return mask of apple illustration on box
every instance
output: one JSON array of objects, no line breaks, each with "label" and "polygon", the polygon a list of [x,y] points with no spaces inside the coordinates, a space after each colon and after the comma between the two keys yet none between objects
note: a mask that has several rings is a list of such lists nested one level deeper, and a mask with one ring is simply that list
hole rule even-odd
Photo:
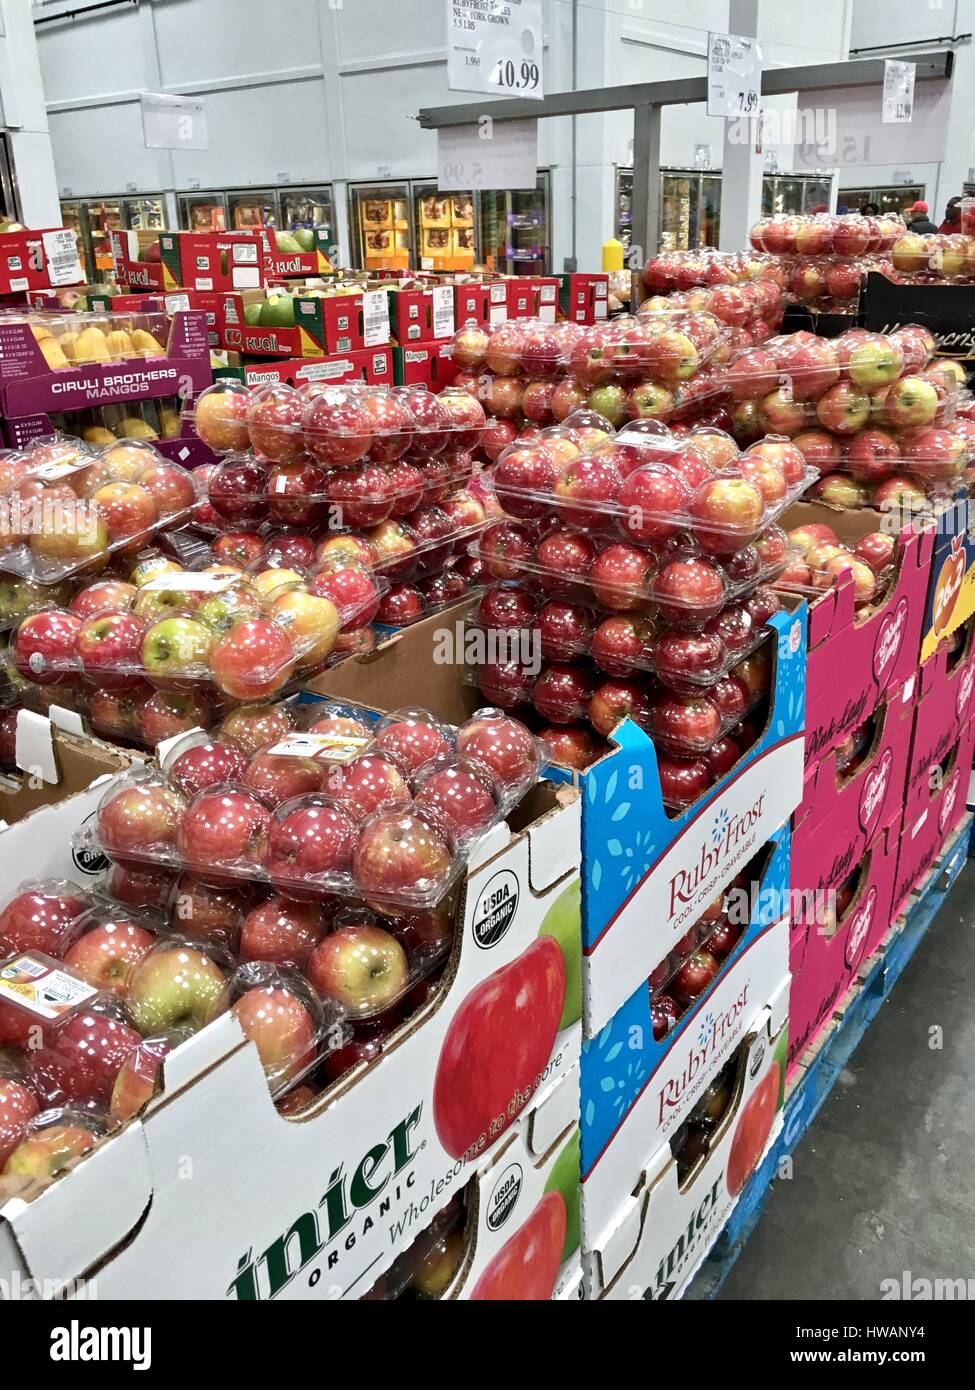
[{"label": "apple illustration on box", "polygon": [[566,995],[566,966],[561,948],[552,936],[539,936],[519,957],[495,971],[467,994],[450,1023],[438,1060],[433,1097],[433,1112],[437,1134],[446,1152],[456,1159],[479,1152],[507,1129],[531,1098],[551,1055],[560,1026]]},{"label": "apple illustration on box", "polygon": [[562,1258],[567,1226],[566,1203],[560,1191],[550,1191],[544,1195],[526,1221],[509,1239],[487,1266],[472,1290],[470,1301],[546,1301],[551,1299]]},{"label": "apple illustration on box", "polygon": [[757,1165],[767,1143],[780,1102],[784,1072],[784,1056],[785,1036],[784,1031],[768,1072],[744,1104],[732,1141],[726,1177],[729,1194],[735,1198],[741,1191]]}]

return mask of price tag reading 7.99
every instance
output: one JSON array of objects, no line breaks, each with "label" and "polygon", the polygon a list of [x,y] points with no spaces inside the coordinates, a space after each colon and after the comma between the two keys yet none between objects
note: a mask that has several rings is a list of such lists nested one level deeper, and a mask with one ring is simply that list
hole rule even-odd
[{"label": "price tag reading 7.99", "polygon": [[760,108],[762,61],[762,49],[755,39],[736,35],[710,32],[708,36],[708,74],[707,105],[708,115],[730,118],[758,116]]}]

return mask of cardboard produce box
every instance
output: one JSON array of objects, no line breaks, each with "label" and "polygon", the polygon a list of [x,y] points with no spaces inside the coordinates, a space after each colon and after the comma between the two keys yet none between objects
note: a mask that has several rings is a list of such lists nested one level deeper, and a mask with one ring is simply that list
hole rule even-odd
[{"label": "cardboard produce box", "polygon": [[968,620],[966,631],[960,632],[961,648],[953,654],[944,644],[940,644],[918,672],[910,755],[906,787],[906,802],[913,801],[927,785],[929,769],[944,760],[975,713],[975,618]]},{"label": "cardboard produce box", "polygon": [[[294,358],[316,358],[384,347],[390,340],[389,304],[385,289],[323,297],[311,294],[290,296],[284,301],[293,324],[256,323],[252,321],[258,310],[268,304],[272,292],[257,289],[225,292],[221,297],[219,328],[221,345],[244,354]],[[260,317],[269,317],[267,309]]]},{"label": "cardboard produce box", "polygon": [[0,233],[0,295],[20,295],[32,290],[79,285],[84,279],[76,237],[70,228],[50,228],[52,229],[11,231]]},{"label": "cardboard produce box", "polygon": [[975,529],[970,522],[971,501],[964,497],[957,503],[946,506],[937,514],[928,587],[924,606],[920,654],[921,662],[927,662],[943,639],[965,624],[975,613]]},{"label": "cardboard produce box", "polygon": [[921,883],[930,870],[948,839],[964,818],[975,749],[975,722],[970,717],[961,724],[952,744],[929,764],[927,776],[919,775],[904,811],[892,911],[896,917],[907,908],[910,892]]},{"label": "cardboard produce box", "polygon": [[616,1192],[626,1193],[613,1217],[603,1227],[592,1225],[593,1199],[590,1182],[583,1187],[584,1260],[590,1298],[609,1301],[628,1301],[643,1298],[664,1302],[681,1296],[722,1230],[747,1181],[779,1135],[784,1094],[788,988],[784,983],[757,1015],[735,1054],[731,1099],[708,1140],[707,1149],[685,1170],[669,1144],[631,1150],[638,1157],[615,1175]]},{"label": "cardboard produce box", "polygon": [[311,358],[296,358],[279,360],[249,359],[241,354],[228,353],[228,367],[218,368],[214,374],[217,379],[226,378],[240,381],[249,386],[258,386],[279,384],[300,385],[309,381],[323,381],[333,384],[356,382],[391,386],[394,380],[393,367],[394,349],[387,347]]},{"label": "cardboard produce box", "polygon": [[[23,879],[27,865],[35,877],[63,874],[71,878],[70,868],[88,872],[68,848],[70,837],[96,805],[101,793],[87,801],[78,799],[95,783],[131,765],[135,755],[84,734],[79,717],[63,710],[58,717],[70,728],[61,728],[51,719],[31,711],[21,710],[18,716],[17,741],[17,770],[0,775],[0,861],[4,866],[5,887]],[[71,801],[67,816],[53,841],[46,830],[41,833],[38,815]],[[38,855],[42,856],[47,867],[38,867]]]}]

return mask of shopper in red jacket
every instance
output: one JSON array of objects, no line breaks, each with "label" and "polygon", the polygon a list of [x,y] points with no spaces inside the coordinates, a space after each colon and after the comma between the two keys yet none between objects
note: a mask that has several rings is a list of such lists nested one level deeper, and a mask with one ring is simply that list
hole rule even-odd
[{"label": "shopper in red jacket", "polygon": [[944,221],[940,225],[938,229],[939,233],[959,233],[961,229],[961,199],[958,195],[950,199],[947,205]]}]

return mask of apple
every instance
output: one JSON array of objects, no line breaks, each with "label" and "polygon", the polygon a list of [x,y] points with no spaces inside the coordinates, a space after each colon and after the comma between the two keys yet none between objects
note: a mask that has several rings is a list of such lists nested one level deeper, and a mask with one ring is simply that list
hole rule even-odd
[{"label": "apple", "polygon": [[39,1109],[37,1100],[28,1088],[13,1079],[0,1076],[0,1172],[11,1154],[23,1143],[28,1134],[31,1122],[37,1114]]},{"label": "apple", "polygon": [[78,632],[75,645],[76,653],[87,676],[107,691],[141,684],[141,651],[145,628],[145,622],[134,613],[116,613],[99,614],[86,620]]},{"label": "apple", "polygon": [[666,562],[653,577],[652,595],[661,614],[677,626],[697,626],[716,616],[727,598],[727,586],[725,578],[719,569],[707,559],[691,554],[684,554]]},{"label": "apple", "polygon": [[[578,598],[580,590],[591,571],[597,557],[596,544],[587,536],[560,528],[550,532],[540,540],[532,555],[532,567],[537,570],[537,582],[552,596],[569,599]],[[621,547],[620,550],[631,551],[632,547]]]},{"label": "apple", "polygon": [[0,957],[35,950],[56,958],[60,957],[70,937],[73,924],[88,910],[89,905],[81,889],[66,880],[49,880],[26,888],[12,897],[0,914]]},{"label": "apple", "polygon": [[867,494],[865,487],[848,474],[834,473],[825,475],[816,482],[810,492],[810,496],[836,507],[847,508],[855,508],[865,505]]},{"label": "apple", "polygon": [[744,602],[746,609],[751,617],[756,629],[768,623],[773,615],[781,611],[782,604],[775,591],[770,585],[759,585]]},{"label": "apple", "polygon": [[[182,816],[175,835],[176,849],[190,871],[205,881],[219,885],[244,877],[263,861],[270,821],[270,810],[263,800],[250,791],[228,788],[205,790],[195,798]],[[235,871],[228,873],[216,873],[220,869]]]},{"label": "apple", "polygon": [[861,431],[848,441],[845,452],[845,463],[851,475],[858,481],[871,483],[892,475],[897,469],[901,456],[901,448],[893,436],[880,429],[869,428]]},{"label": "apple", "polygon": [[353,873],[361,893],[367,897],[396,904],[439,896],[448,883],[452,866],[451,852],[445,840],[419,816],[400,808],[380,810],[366,820],[360,832],[353,855]]},{"label": "apple", "polygon": [[141,664],[148,678],[154,681],[169,683],[198,679],[208,672],[213,635],[206,625],[191,617],[169,617],[144,630],[140,652]]},{"label": "apple", "polygon": [[933,423],[941,407],[941,399],[934,383],[924,376],[903,376],[892,384],[884,399],[884,410],[888,421],[899,429],[923,427]]},{"label": "apple", "polygon": [[316,547],[312,538],[305,533],[283,531],[274,534],[261,544],[261,555],[254,557],[254,564],[259,558],[268,566],[300,571],[312,568],[316,559]]},{"label": "apple", "polygon": [[105,525],[111,542],[117,542],[137,537],[150,531],[157,520],[156,504],[148,491],[139,485],[119,482],[113,482],[101,487],[93,494],[92,503]]},{"label": "apple", "polygon": [[240,779],[240,783],[258,794],[269,806],[274,807],[292,798],[320,791],[325,771],[321,763],[312,758],[279,754],[272,751],[256,754],[250,761]]},{"label": "apple", "polygon": [[197,399],[194,408],[194,427],[199,437],[216,453],[246,449],[249,443],[246,416],[250,400],[250,391],[238,383],[220,382],[204,391]]},{"label": "apple", "polygon": [[596,743],[588,729],[579,724],[559,727],[548,726],[541,729],[538,736],[547,750],[547,760],[559,765],[579,771],[585,771],[598,757]]},{"label": "apple", "polygon": [[486,661],[479,664],[476,675],[479,691],[493,704],[504,710],[514,710],[530,699],[534,677],[531,671],[517,661],[492,662]]},{"label": "apple", "polygon": [[[766,503],[766,495],[761,487],[747,477],[737,477],[729,474],[718,476],[702,484],[690,500],[689,511],[696,521],[695,534],[702,545],[711,552],[720,554],[733,552],[753,537],[761,525]],[[780,496],[784,495],[784,482]],[[772,486],[766,477],[765,484]]]},{"label": "apple", "polygon": [[390,716],[388,721],[383,721],[376,735],[375,748],[380,751],[386,753],[408,773],[413,773],[439,754],[450,752],[451,746],[445,728],[420,712],[405,712],[405,717]]},{"label": "apple", "polygon": [[241,924],[238,946],[239,954],[244,961],[260,961],[304,969],[312,952],[326,930],[327,918],[321,903],[297,902],[281,897],[275,897],[251,909]]},{"label": "apple", "polygon": [[631,718],[640,724],[647,718],[647,694],[644,685],[640,681],[613,679],[601,682],[593,692],[586,711],[589,720],[599,734],[607,738],[624,719]]},{"label": "apple", "polygon": [[703,748],[714,742],[721,730],[721,714],[715,702],[706,695],[685,695],[673,692],[667,692],[653,700],[649,708],[649,724],[654,737],[663,743],[685,749]]},{"label": "apple", "polygon": [[670,538],[678,533],[688,506],[690,490],[684,478],[674,469],[660,465],[651,464],[634,470],[628,474],[618,495],[619,527],[628,538],[647,544],[655,544]]},{"label": "apple", "polygon": [[307,966],[308,979],[324,997],[334,1000],[355,1014],[362,1015],[378,1013],[390,1007],[405,992],[409,979],[409,962],[401,944],[392,934],[378,926],[364,923],[340,927],[324,936],[313,950]]},{"label": "apple", "polygon": [[88,586],[75,595],[69,605],[69,611],[83,621],[102,613],[124,611],[128,609],[136,594],[135,586],[122,580],[108,579]]},{"label": "apple", "polygon": [[484,710],[478,712],[459,729],[456,742],[458,755],[487,769],[503,787],[511,791],[522,790],[537,779],[539,767],[539,753],[534,738],[522,723],[496,711]]},{"label": "apple", "polygon": [[235,1001],[231,1010],[246,1038],[255,1044],[261,1064],[270,1082],[276,1087],[296,1079],[314,1060],[318,1031],[318,1026],[309,1006],[309,1001],[301,998],[298,992],[281,984],[263,984],[247,989]]},{"label": "apple", "polygon": [[568,1217],[566,1203],[561,1191],[550,1191],[543,1196],[525,1222],[505,1243],[485,1268],[470,1294],[470,1301],[546,1301],[552,1298],[566,1240]]},{"label": "apple", "polygon": [[184,809],[184,802],[176,791],[158,782],[138,782],[111,794],[100,805],[97,818],[98,836],[102,847],[110,857],[123,864],[134,863],[163,854],[173,846],[178,825]]},{"label": "apple", "polygon": [[84,1109],[107,1109],[118,1071],[130,1053],[141,1041],[139,1034],[125,1023],[94,1007],[75,1010],[47,1030],[41,1044],[29,1050],[29,1086],[46,1108],[69,1105]]},{"label": "apple", "polygon": [[250,444],[255,451],[273,462],[286,462],[299,457],[307,448],[314,453],[310,440],[302,433],[306,399],[291,387],[281,382],[257,390],[252,395],[246,414]]},{"label": "apple", "polygon": [[680,965],[671,983],[670,990],[680,1004],[687,1007],[703,995],[720,972],[720,961],[705,948],[696,951]]},{"label": "apple", "polygon": [[381,807],[400,807],[408,805],[411,799],[409,786],[403,772],[393,757],[382,753],[366,752],[346,762],[328,767],[324,790],[354,818],[361,821]]},{"label": "apple", "polygon": [[343,875],[349,872],[356,835],[355,822],[346,810],[332,805],[324,798],[315,796],[304,799],[284,808],[271,824],[267,847],[266,868],[276,889],[292,898],[314,901],[321,897],[320,879]]},{"label": "apple", "polygon": [[125,1002],[128,1015],[135,1028],[145,1037],[176,1027],[197,1031],[227,1005],[227,982],[217,962],[203,951],[175,939],[161,943],[136,966],[129,977]]},{"label": "apple", "polygon": [[656,996],[651,1002],[651,1014],[652,1028],[654,1040],[658,1041],[668,1034],[679,1020],[681,1010],[676,1002],[670,995],[664,993]]},{"label": "apple", "polygon": [[64,955],[65,963],[89,983],[100,989],[124,992],[128,978],[133,968],[155,945],[155,936],[139,921],[118,917],[95,925],[72,943]]},{"label": "apple", "polygon": [[82,626],[81,620],[74,614],[57,609],[34,614],[21,623],[13,640],[14,663],[18,672],[28,680],[39,685],[59,685],[69,682],[79,669],[75,654],[76,640]]},{"label": "apple", "polygon": [[736,414],[732,417],[747,422],[753,418],[755,422],[748,432],[753,433],[771,432],[782,436],[795,436],[803,430],[807,420],[806,403],[795,398],[791,386],[779,386],[756,402],[740,402],[737,411],[741,413],[744,407],[753,406],[757,409],[757,415],[748,416],[747,412]]},{"label": "apple", "polygon": [[319,564],[309,577],[307,588],[311,595],[331,600],[338,613],[343,634],[366,628],[377,615],[380,603],[380,594],[374,577],[364,565],[350,559],[342,560],[331,557]]},{"label": "apple", "polygon": [[210,887],[185,872],[179,878],[171,894],[170,907],[174,926],[182,936],[203,941],[210,940],[228,942],[236,939],[238,930],[251,906],[251,898],[247,890],[241,889]]},{"label": "apple", "polygon": [[649,596],[654,567],[653,558],[647,552],[629,544],[611,543],[602,550],[595,559],[588,574],[594,595],[603,606],[617,612],[631,611],[645,607]]},{"label": "apple", "polygon": [[297,662],[295,648],[285,628],[268,618],[243,619],[217,640],[210,653],[210,667],[213,679],[220,690],[235,699],[265,699],[281,690],[292,676]]},{"label": "apple", "polygon": [[231,743],[249,757],[265,746],[283,738],[294,729],[296,721],[294,712],[290,705],[282,703],[273,704],[259,703],[245,706],[230,712],[220,725],[219,736],[222,741]]},{"label": "apple", "polygon": [[894,563],[897,547],[896,538],[889,533],[877,531],[869,533],[856,543],[853,553],[856,558],[869,565],[877,576]]},{"label": "apple", "polygon": [[187,1029],[175,1029],[144,1040],[129,1053],[118,1072],[113,1086],[109,1108],[109,1117],[115,1124],[121,1124],[137,1115],[159,1090],[162,1083],[162,1064],[166,1056],[191,1035]]},{"label": "apple", "polygon": [[[685,632],[668,630],[660,633],[650,644],[649,655],[651,666],[663,682],[674,690],[690,692],[720,673],[725,658],[726,644],[716,632]],[[594,658],[599,660],[594,643]]]},{"label": "apple", "polygon": [[461,369],[479,371],[484,364],[489,342],[489,334],[475,323],[470,322],[458,331],[452,339],[450,353],[453,362]]},{"label": "apple", "polygon": [[532,700],[539,714],[547,721],[558,724],[572,723],[584,715],[594,691],[596,683],[593,674],[584,668],[562,663],[550,663],[539,676],[532,687]]},{"label": "apple", "polygon": [[38,1181],[45,1181],[64,1170],[71,1161],[93,1148],[97,1137],[90,1129],[78,1124],[53,1123],[30,1134],[11,1152],[3,1169],[4,1176],[29,1178]]},{"label": "apple", "polygon": [[439,829],[450,843],[484,832],[499,815],[498,801],[488,775],[476,764],[434,765],[419,775],[414,796],[415,806],[431,824]]},{"label": "apple", "polygon": [[782,1071],[778,1060],[773,1059],[768,1072],[742,1107],[731,1143],[726,1178],[729,1195],[737,1197],[757,1165],[766,1146],[781,1099]]},{"label": "apple", "polygon": [[944,482],[958,478],[964,471],[967,460],[967,452],[964,440],[950,429],[930,427],[911,434],[904,446],[904,467],[920,473],[924,478]]},{"label": "apple", "polygon": [[206,699],[198,692],[178,693],[155,691],[139,703],[135,715],[135,731],[140,739],[148,746],[153,747],[184,732],[199,728],[207,728],[212,722],[212,712]]},{"label": "apple", "polygon": [[658,773],[663,801],[667,804],[683,808],[695,801],[709,789],[713,781],[713,777],[706,761],[700,757],[676,757],[658,755]]},{"label": "apple", "polygon": [[268,470],[263,462],[251,456],[232,456],[219,465],[207,479],[207,495],[210,504],[219,517],[239,525],[265,520],[267,510],[266,493]]},{"label": "apple", "polygon": [[909,513],[925,510],[927,505],[927,495],[923,487],[917,482],[907,477],[897,476],[885,480],[875,486],[871,498],[871,505],[879,510]]}]

